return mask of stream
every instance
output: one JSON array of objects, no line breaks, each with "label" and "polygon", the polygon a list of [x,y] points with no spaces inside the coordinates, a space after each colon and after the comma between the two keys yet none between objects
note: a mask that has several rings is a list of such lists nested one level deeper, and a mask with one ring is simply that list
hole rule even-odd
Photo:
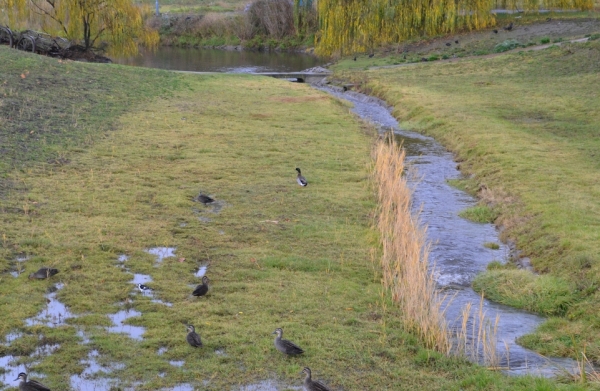
[{"label": "stream", "polygon": [[[353,104],[352,111],[364,120],[373,124],[382,132],[393,131],[405,149],[407,163],[417,169],[417,180],[412,180],[410,184],[413,190],[413,207],[416,213],[421,208],[421,221],[427,228],[428,239],[432,244],[429,261],[434,266],[434,274],[438,287],[446,291],[451,299],[446,300],[446,317],[452,331],[459,328],[464,307],[471,302],[471,320],[468,325],[470,336],[473,328],[477,330],[478,324],[472,319],[477,319],[481,302],[486,319],[493,324],[498,316],[496,347],[500,367],[507,373],[513,375],[527,374],[548,377],[567,372],[578,371],[577,362],[566,358],[546,358],[515,343],[518,337],[532,332],[544,321],[542,317],[483,299],[471,287],[471,282],[476,275],[484,270],[491,261],[507,262],[509,255],[509,248],[499,240],[499,234],[494,225],[471,222],[458,216],[459,212],[476,204],[477,200],[468,194],[449,185],[448,180],[461,178],[452,154],[432,138],[402,129],[383,101],[352,91],[344,92],[334,87],[316,87],[321,90]],[[484,247],[489,241],[498,244],[500,248],[495,250]]]},{"label": "stream", "polygon": [[[428,238],[432,244],[429,260],[435,267],[434,275],[438,286],[447,293],[446,314],[451,330],[459,328],[463,309],[470,302],[472,318],[467,327],[476,328],[480,303],[487,319],[493,323],[497,315],[499,320],[496,341],[499,366],[510,375],[528,374],[542,376],[553,376],[561,373],[578,371],[577,363],[572,359],[546,358],[520,346],[515,341],[518,337],[531,332],[544,321],[542,317],[485,300],[472,290],[471,281],[493,261],[507,262],[510,252],[509,248],[500,242],[498,232],[492,224],[482,224],[471,222],[458,216],[459,212],[478,203],[475,198],[449,185],[446,181],[461,177],[451,153],[433,139],[402,129],[384,102],[362,94],[326,86],[314,87],[353,104],[353,112],[361,118],[376,125],[382,133],[393,130],[407,151],[407,162],[418,170],[418,180],[412,181],[414,209],[421,209],[421,220],[427,227]],[[316,57],[294,53],[259,53],[255,52],[187,49],[161,47],[158,51],[137,57],[113,59],[120,64],[175,70],[206,72],[231,72],[235,73],[300,71],[323,63]],[[107,391],[113,387],[116,380],[97,376],[101,371],[106,375],[123,368],[121,362],[107,368],[97,364],[100,353],[92,348],[83,363],[87,366],[84,372],[71,378],[71,386],[76,389]],[[66,319],[75,316],[55,297],[63,285],[59,282],[46,296],[49,304],[35,317],[25,321],[29,326],[42,324],[51,327],[63,325]],[[132,272],[126,264],[128,256],[120,255],[115,266],[132,275],[130,283],[132,301],[146,299],[168,306],[173,304],[159,300],[160,291],[137,292],[136,284],[153,282],[151,276]],[[136,340],[142,340],[145,329],[125,323],[126,319],[143,314],[128,307],[129,303],[122,303],[125,308],[110,316],[113,325],[106,329],[111,332],[123,333]],[[6,369],[0,376],[0,391],[4,384],[14,384],[13,379],[26,368],[15,356],[0,357],[0,365]],[[155,267],[165,258],[175,257],[176,248],[160,247],[145,250],[156,256]],[[287,386],[270,381],[244,386],[241,390],[277,390]],[[35,359],[40,360],[53,352],[59,345],[49,345],[35,354]],[[199,279],[206,273],[207,264],[199,265],[194,275]],[[1,344],[9,345],[22,334],[9,334]],[[185,382],[171,390],[187,391],[194,388]],[[210,222],[210,218],[201,214],[198,208],[194,212],[202,222]],[[498,244],[498,250],[486,248],[483,244],[492,242]],[[82,344],[88,344],[90,338],[81,330]],[[170,365],[180,368],[184,361],[169,361]],[[28,259],[21,256],[15,260],[15,265]],[[218,213],[223,204],[210,212]],[[17,278],[20,274],[15,270],[12,275]],[[214,354],[225,354],[221,349]]]}]

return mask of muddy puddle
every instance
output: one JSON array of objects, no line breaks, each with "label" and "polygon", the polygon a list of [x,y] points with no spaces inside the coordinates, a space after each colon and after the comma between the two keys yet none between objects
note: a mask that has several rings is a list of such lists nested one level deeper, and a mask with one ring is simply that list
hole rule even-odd
[{"label": "muddy puddle", "polygon": [[[506,262],[510,252],[506,245],[501,243],[497,229],[491,224],[474,223],[458,216],[459,212],[476,204],[477,200],[469,195],[449,185],[447,180],[461,178],[461,174],[457,169],[451,153],[433,139],[419,134],[402,130],[384,102],[362,94],[350,91],[345,92],[331,87],[317,87],[354,105],[353,112],[365,120],[374,124],[383,132],[393,130],[406,150],[407,162],[418,169],[418,178],[411,183],[414,190],[414,208],[422,208],[421,219],[428,228],[428,237],[432,244],[430,262],[435,265],[434,275],[439,287],[443,289],[453,298],[447,306],[446,315],[452,329],[459,329],[462,311],[467,304],[471,304],[471,317],[468,327],[478,329],[478,314],[481,297],[470,288],[474,276],[484,270],[491,261]],[[484,300],[482,309],[489,321],[494,322],[498,315],[499,320],[496,344],[500,367],[507,368],[506,373],[517,375],[526,374],[549,376],[577,370],[577,363],[569,359],[546,358],[517,344],[514,339],[532,332],[544,321],[542,317],[499,304]],[[483,246],[490,242],[498,243],[499,249],[493,250]]]}]

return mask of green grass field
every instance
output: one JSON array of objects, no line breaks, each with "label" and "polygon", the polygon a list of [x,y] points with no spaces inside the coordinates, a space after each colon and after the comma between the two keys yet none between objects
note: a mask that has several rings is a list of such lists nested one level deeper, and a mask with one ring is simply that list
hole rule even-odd
[{"label": "green grass field", "polygon": [[[0,260],[0,304],[3,316],[0,338],[19,331],[24,336],[0,348],[0,356],[12,354],[46,376],[42,382],[54,389],[69,390],[69,377],[84,370],[81,360],[96,348],[101,363],[123,363],[110,375],[120,380],[120,386],[135,385],[135,390],[154,390],[182,383],[193,383],[197,389],[222,390],[272,378],[297,387],[301,382],[300,370],[305,366],[335,389],[417,390],[584,390],[586,386],[525,377],[512,378],[424,349],[416,338],[403,330],[402,317],[382,290],[377,259],[377,237],[371,227],[375,199],[369,179],[372,132],[362,128],[343,104],[307,86],[241,75],[199,76],[120,66],[63,62],[0,47],[0,111],[2,120]],[[56,295],[76,316],[56,328],[23,323],[46,307],[45,291],[56,281],[65,285]],[[142,342],[105,329],[111,325],[108,315],[129,307],[142,313],[127,322],[145,328]],[[150,274],[155,297],[173,304],[170,308],[136,292],[129,273],[118,267],[119,254],[130,256],[124,265],[133,273]],[[282,326],[286,336],[307,351],[303,357],[285,358],[273,348],[271,332]],[[192,298],[196,268],[207,263],[211,289],[206,298]],[[157,265],[146,249],[157,246],[176,246],[176,256]],[[224,204],[220,214],[190,199],[203,190]],[[41,266],[57,267],[61,271],[49,281],[28,281],[27,275]],[[196,350],[185,343],[186,326],[194,323],[206,346]],[[51,355],[33,363],[35,349],[56,344],[61,346]],[[305,189],[296,185],[294,167],[301,167],[310,184]],[[86,345],[76,330],[82,330],[90,340]],[[171,366],[168,360],[185,361],[182,367]],[[15,259],[24,254],[31,258],[18,264]],[[10,270],[22,272],[15,279]]]},{"label": "green grass field", "polygon": [[[580,357],[583,350],[591,360],[600,360],[599,328],[600,278],[600,220],[598,175],[600,164],[598,131],[600,99],[599,94],[600,42],[596,40],[581,44],[567,44],[538,51],[526,51],[487,58],[471,58],[450,62],[437,62],[363,72],[339,72],[344,77],[353,78],[394,106],[394,112],[404,126],[433,136],[455,153],[461,169],[468,178],[459,186],[481,196],[480,207],[489,208],[500,214],[496,223],[503,228],[502,239],[516,245],[524,257],[530,257],[538,276],[516,269],[514,265],[492,270],[475,281],[475,288],[485,292],[490,299],[554,317],[535,333],[521,339],[522,343],[545,354]],[[354,66],[354,60],[338,64],[340,70]]]}]

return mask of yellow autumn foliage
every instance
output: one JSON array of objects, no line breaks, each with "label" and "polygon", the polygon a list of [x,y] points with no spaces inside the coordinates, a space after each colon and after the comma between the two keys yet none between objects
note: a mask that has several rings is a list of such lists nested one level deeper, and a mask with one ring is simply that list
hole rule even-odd
[{"label": "yellow autumn foliage", "polygon": [[317,3],[320,27],[316,45],[317,52],[322,55],[343,55],[368,51],[377,46],[403,41],[418,36],[433,36],[468,30],[483,29],[495,25],[495,18],[491,9],[498,7],[528,11],[537,11],[541,9],[573,9],[588,10],[593,8],[593,0],[500,0],[500,2],[489,0],[320,0]]},{"label": "yellow autumn foliage", "polygon": [[139,45],[150,47],[157,46],[159,39],[158,32],[150,29],[144,24],[144,15],[150,11],[148,6],[138,6],[131,0],[56,0],[51,2],[46,0],[0,0],[0,8],[4,11],[0,21],[9,25],[14,29],[26,28],[30,29],[41,30],[49,34],[63,37],[88,49],[106,45],[110,54],[137,54]]}]

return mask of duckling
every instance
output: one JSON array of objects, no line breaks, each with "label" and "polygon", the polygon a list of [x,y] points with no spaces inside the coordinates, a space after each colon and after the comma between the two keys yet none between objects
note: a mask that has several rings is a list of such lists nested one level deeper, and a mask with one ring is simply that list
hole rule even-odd
[{"label": "duckling", "polygon": [[298,346],[292,342],[288,340],[282,339],[283,332],[281,328],[277,328],[272,334],[277,334],[276,339],[275,337],[274,344],[276,349],[285,354],[293,356],[298,355],[304,353],[303,349]]},{"label": "duckling", "polygon": [[203,296],[207,293],[209,288],[208,284],[209,280],[207,276],[203,276],[202,279],[202,284],[198,285],[195,289],[192,294],[195,296],[199,296],[197,297]]},{"label": "duckling", "polygon": [[311,378],[311,372],[310,368],[306,367],[305,367],[302,372],[306,374],[306,376],[304,382],[304,387],[306,391],[330,391],[330,389],[321,382],[319,381],[313,381]]},{"label": "duckling", "polygon": [[297,173],[298,171],[297,177],[297,181],[299,185],[304,187],[308,185],[307,181],[305,177],[301,175],[301,171],[300,168],[296,168]]},{"label": "duckling", "polygon": [[29,274],[29,279],[45,279],[54,275],[58,273],[58,269],[52,268],[47,268],[43,267],[34,273]]},{"label": "duckling", "polygon": [[197,348],[198,347],[203,347],[200,336],[195,331],[195,327],[192,325],[188,325],[187,330],[189,331],[186,337],[187,342],[193,347]]},{"label": "duckling", "polygon": [[27,374],[22,372],[18,374],[18,378],[13,381],[16,381],[20,379],[21,381],[19,385],[19,390],[22,391],[51,391],[49,388],[42,384],[34,380],[31,380],[27,381]]}]

